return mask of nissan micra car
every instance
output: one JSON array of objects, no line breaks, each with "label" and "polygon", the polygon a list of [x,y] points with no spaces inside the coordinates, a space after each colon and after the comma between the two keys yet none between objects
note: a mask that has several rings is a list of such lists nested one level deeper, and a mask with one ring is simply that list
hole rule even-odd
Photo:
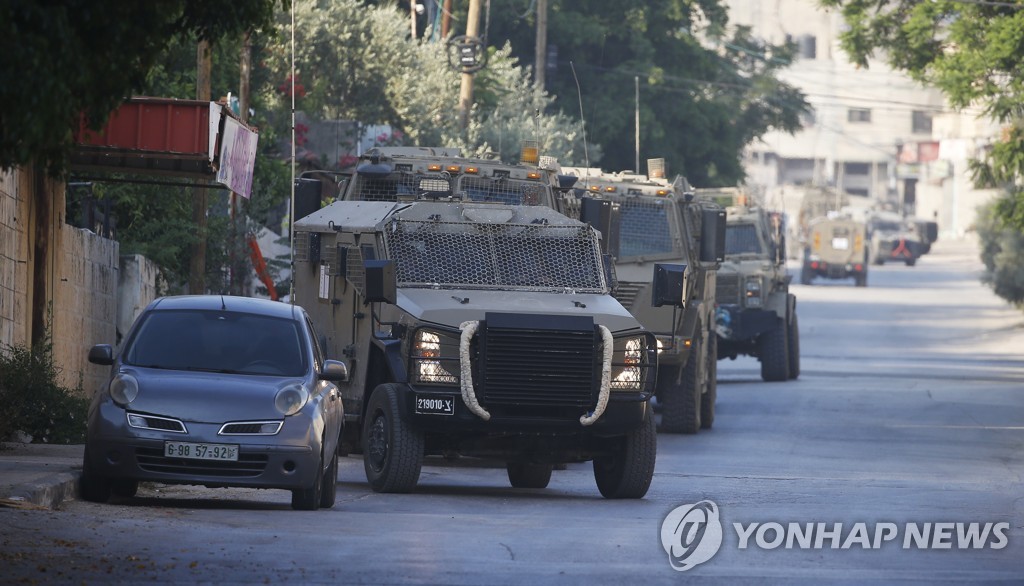
[{"label": "nissan micra car", "polygon": [[89,362],[110,366],[110,378],[91,401],[80,489],[83,499],[105,503],[111,496],[134,497],[140,481],[220,487],[253,487],[291,490],[293,509],[308,510],[334,506],[338,466],[338,444],[343,424],[342,400],[335,382],[347,380],[348,372],[345,363],[324,358],[317,334],[305,311],[299,306],[253,298],[207,295],[158,298],[145,308],[131,328],[121,351],[116,356],[111,345],[102,344],[90,348]]}]

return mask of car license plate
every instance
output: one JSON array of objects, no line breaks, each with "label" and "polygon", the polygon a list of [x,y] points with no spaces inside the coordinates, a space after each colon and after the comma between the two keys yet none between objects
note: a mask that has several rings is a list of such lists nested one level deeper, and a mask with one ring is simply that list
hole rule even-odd
[{"label": "car license plate", "polygon": [[165,457],[169,457],[204,460],[237,461],[239,445],[180,442],[166,441],[165,446]]},{"label": "car license plate", "polygon": [[841,238],[837,237],[832,239],[832,248],[836,250],[849,250],[849,240],[846,238]]},{"label": "car license plate", "polygon": [[427,396],[421,395],[417,395],[415,413],[420,414],[447,415],[454,415],[454,410],[455,398],[451,395],[431,395]]}]

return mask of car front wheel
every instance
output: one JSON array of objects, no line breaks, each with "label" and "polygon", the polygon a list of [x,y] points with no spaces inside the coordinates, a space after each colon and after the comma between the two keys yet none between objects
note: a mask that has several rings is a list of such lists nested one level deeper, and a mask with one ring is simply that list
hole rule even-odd
[{"label": "car front wheel", "polygon": [[324,478],[324,471],[323,466],[324,462],[322,448],[321,449],[321,456],[318,460],[316,466],[316,473],[312,485],[307,488],[292,490],[292,508],[298,510],[317,510],[321,503]]},{"label": "car front wheel", "polygon": [[388,493],[407,493],[414,489],[418,481],[424,455],[424,439],[422,433],[411,428],[402,417],[399,406],[399,389],[391,383],[378,386],[371,395],[364,420],[362,442],[364,454],[364,467],[367,479],[373,491]]}]

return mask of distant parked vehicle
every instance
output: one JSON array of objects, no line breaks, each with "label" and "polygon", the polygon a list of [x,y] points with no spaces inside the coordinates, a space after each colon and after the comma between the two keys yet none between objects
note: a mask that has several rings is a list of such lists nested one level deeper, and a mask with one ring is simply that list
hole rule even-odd
[{"label": "distant parked vehicle", "polygon": [[122,351],[116,357],[111,345],[101,344],[90,349],[89,362],[111,366],[109,383],[94,396],[89,412],[87,437],[80,488],[83,499],[105,503],[111,496],[134,497],[140,481],[225,487],[277,488],[292,491],[292,508],[310,510],[334,505],[338,466],[337,451],[344,415],[336,382],[349,378],[345,363],[325,359],[312,324],[302,307],[258,299],[214,295],[159,298],[149,305],[133,324]]}]

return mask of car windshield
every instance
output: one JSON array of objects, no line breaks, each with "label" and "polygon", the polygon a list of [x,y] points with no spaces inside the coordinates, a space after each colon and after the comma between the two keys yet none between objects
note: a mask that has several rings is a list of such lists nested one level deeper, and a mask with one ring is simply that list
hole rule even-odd
[{"label": "car windshield", "polygon": [[661,201],[647,201],[636,198],[623,200],[620,205],[619,256],[624,257],[648,256],[671,253],[673,246],[673,239],[665,204]]},{"label": "car windshield", "polygon": [[155,310],[145,316],[125,349],[123,361],[127,365],[175,370],[188,370],[275,376],[303,376],[307,371],[307,357],[299,328],[294,321],[255,314],[210,310]]},{"label": "car windshield", "polygon": [[727,225],[725,243],[725,252],[726,256],[749,254],[760,254],[762,251],[756,228],[753,224],[731,224]]}]

